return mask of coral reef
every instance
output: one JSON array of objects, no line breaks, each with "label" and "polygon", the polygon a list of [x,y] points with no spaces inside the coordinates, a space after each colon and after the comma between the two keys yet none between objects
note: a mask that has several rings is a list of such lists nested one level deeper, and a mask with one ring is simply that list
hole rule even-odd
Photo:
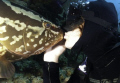
[{"label": "coral reef", "polygon": [[[41,71],[37,71],[43,67],[41,67],[43,60],[43,55],[42,54],[40,55],[33,56],[24,60],[18,61],[14,63],[15,66],[17,71],[23,72],[24,71],[29,72],[33,72],[35,74],[36,71],[40,72]],[[37,74],[38,74],[38,73],[37,72]]]},{"label": "coral reef", "polygon": [[[42,76],[36,76],[30,73],[31,72],[27,73],[23,72],[18,72],[20,73],[15,73],[15,74],[12,78],[6,79],[0,79],[0,83],[43,83],[43,81]],[[73,68],[69,67],[65,67],[61,69],[60,70],[60,79],[61,83],[65,83],[69,80],[70,76],[73,72]]]},{"label": "coral reef", "polygon": [[60,69],[60,79],[61,83],[66,83],[69,79],[71,75],[73,72],[74,68],[70,67],[62,67],[64,68]]},{"label": "coral reef", "polygon": [[15,73],[14,77],[7,79],[0,79],[0,83],[43,83],[43,79],[39,76],[35,76],[29,73],[25,74],[27,73]]},{"label": "coral reef", "polygon": [[60,64],[61,62],[60,67],[68,66],[71,67],[75,67],[76,65],[74,64],[79,64],[85,59],[86,55],[83,53],[81,52],[80,54],[79,52],[67,49],[60,57],[59,60]]}]

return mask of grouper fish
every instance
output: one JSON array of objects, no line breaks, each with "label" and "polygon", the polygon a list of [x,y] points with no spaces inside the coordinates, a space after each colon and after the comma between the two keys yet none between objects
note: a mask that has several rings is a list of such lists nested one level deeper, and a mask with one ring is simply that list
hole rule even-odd
[{"label": "grouper fish", "polygon": [[56,44],[63,39],[63,32],[58,26],[51,22],[46,19],[39,14],[29,9],[18,5],[8,1],[9,0],[0,0],[0,78],[8,78],[14,75],[15,69],[12,63],[10,62],[12,62],[24,59],[29,57],[33,55],[39,54],[41,53],[50,47]]}]

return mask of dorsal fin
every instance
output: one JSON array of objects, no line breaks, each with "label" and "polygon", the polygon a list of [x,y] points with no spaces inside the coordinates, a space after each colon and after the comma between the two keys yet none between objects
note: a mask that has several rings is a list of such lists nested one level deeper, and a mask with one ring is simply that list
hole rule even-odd
[{"label": "dorsal fin", "polygon": [[0,56],[0,78],[9,78],[13,76],[15,72],[15,68],[12,63],[7,60],[7,59],[2,56],[1,58]]}]

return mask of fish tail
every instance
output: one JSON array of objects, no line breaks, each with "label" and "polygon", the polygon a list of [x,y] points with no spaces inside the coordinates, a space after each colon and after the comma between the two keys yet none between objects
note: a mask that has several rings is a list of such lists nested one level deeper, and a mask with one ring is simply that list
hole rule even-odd
[{"label": "fish tail", "polygon": [[0,57],[0,78],[9,78],[13,76],[15,71],[15,66],[14,68],[13,64],[3,57]]}]

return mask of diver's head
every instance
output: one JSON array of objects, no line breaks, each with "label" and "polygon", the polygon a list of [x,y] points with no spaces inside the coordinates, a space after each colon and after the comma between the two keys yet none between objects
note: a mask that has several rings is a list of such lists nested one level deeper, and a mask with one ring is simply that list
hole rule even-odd
[{"label": "diver's head", "polygon": [[80,28],[80,30],[82,30],[84,25],[84,20],[81,15],[82,15],[82,13],[81,9],[80,9],[76,6],[73,4],[71,4],[69,8],[69,13],[68,11],[66,22],[64,26],[61,28],[64,29],[66,31],[71,31],[75,29],[76,28]]},{"label": "diver's head", "polygon": [[76,4],[70,4],[69,11],[67,15],[67,18],[65,26],[61,27],[66,31],[65,34],[64,39],[66,40],[65,45],[66,48],[71,49],[81,36],[83,31],[84,24],[85,22],[81,15],[82,15],[81,11],[82,13],[81,9],[78,8],[78,6],[75,6],[78,4],[74,5]]}]

